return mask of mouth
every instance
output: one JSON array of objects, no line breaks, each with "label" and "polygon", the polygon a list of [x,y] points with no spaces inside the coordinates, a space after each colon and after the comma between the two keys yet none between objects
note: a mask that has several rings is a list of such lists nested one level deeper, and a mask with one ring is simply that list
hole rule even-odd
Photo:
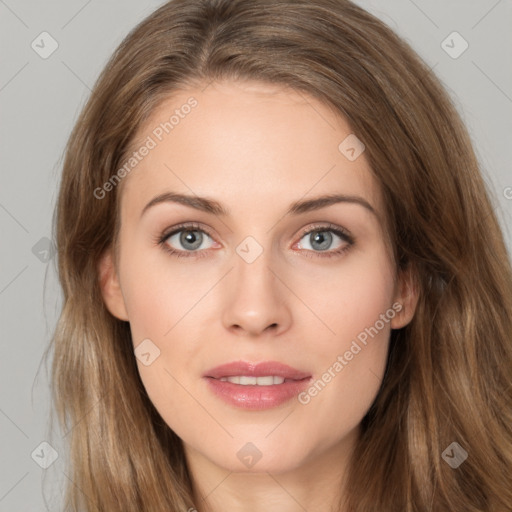
[{"label": "mouth", "polygon": [[203,376],[208,382],[210,390],[218,397],[229,404],[238,408],[254,410],[263,410],[278,406],[290,400],[304,389],[312,378],[311,374],[274,361],[258,363],[250,363],[242,361],[238,361],[216,367],[206,372]]}]

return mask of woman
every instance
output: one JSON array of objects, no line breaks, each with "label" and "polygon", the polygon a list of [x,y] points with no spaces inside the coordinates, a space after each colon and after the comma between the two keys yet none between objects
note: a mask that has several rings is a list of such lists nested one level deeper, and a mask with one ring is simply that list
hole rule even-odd
[{"label": "woman", "polygon": [[177,0],[165,4],[130,33],[102,73],[67,146],[56,220],[56,234],[64,305],[54,338],[54,391],[60,422],[69,430],[72,470],[66,497],[66,510],[184,510],[491,511],[512,510],[512,406],[512,274],[507,252],[466,130],[438,80],[413,51],[381,22],[349,1]]}]

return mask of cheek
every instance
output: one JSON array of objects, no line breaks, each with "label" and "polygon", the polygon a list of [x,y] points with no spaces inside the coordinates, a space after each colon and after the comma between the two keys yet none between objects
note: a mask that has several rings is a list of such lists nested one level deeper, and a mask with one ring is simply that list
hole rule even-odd
[{"label": "cheek", "polygon": [[154,249],[150,251],[138,253],[134,251],[129,258],[125,258],[123,269],[123,274],[126,278],[123,282],[123,290],[131,328],[134,345],[138,344],[143,339],[147,338],[164,341],[171,338],[184,319],[185,321],[194,316],[194,310],[205,294],[211,286],[211,279],[202,273],[194,272],[193,267],[189,265],[182,268],[160,250]]},{"label": "cheek", "polygon": [[156,250],[146,252],[133,250],[129,258],[125,257],[122,268],[124,277],[123,288],[135,353],[150,354],[149,358],[137,357],[139,373],[149,397],[157,409],[170,425],[177,428],[175,411],[181,411],[186,418],[197,405],[190,399],[191,395],[185,390],[191,387],[187,380],[198,374],[197,365],[201,358],[201,351],[205,344],[204,327],[212,313],[212,306],[215,296],[207,293],[215,281],[215,276],[210,272],[197,272],[191,264],[182,267],[168,258],[166,254],[158,254]]},{"label": "cheek", "polygon": [[[375,250],[362,255],[355,253],[337,267],[322,267],[295,272],[293,289],[297,296],[303,299],[309,310],[304,310],[299,321],[305,323],[309,333],[316,332],[314,352],[324,361],[324,354],[343,349],[347,342],[355,338],[366,329],[374,325],[392,306],[395,286],[393,268],[383,249],[379,247]],[[379,331],[384,329],[379,322]],[[388,321],[384,325],[388,329]]]},{"label": "cheek", "polygon": [[[383,257],[382,250],[373,257],[365,257],[338,273],[330,273],[329,280],[325,279],[321,294],[318,288],[308,294],[309,303],[317,312],[324,324],[311,321],[310,325],[315,324],[319,335],[314,338],[314,349],[310,351],[310,361],[317,370],[314,382],[299,398],[299,402],[318,420],[310,427],[322,438],[322,433],[328,437],[342,435],[359,424],[376,397],[386,368],[390,331],[390,322],[397,312],[393,309],[394,275],[389,260]],[[304,281],[302,293],[306,293],[306,285]],[[314,332],[311,327],[307,332]]]},{"label": "cheek", "polygon": [[[142,357],[137,357],[137,364],[140,376],[150,400],[169,426],[183,439],[187,439],[187,433],[190,429],[190,418],[200,416],[201,411],[197,409],[197,404],[191,397],[197,395],[197,391],[190,386],[190,376],[198,373],[193,367],[200,355],[200,340],[205,339],[196,334],[204,321],[204,306],[207,301],[198,302],[211,286],[208,279],[181,272],[174,266],[154,260],[142,265],[135,257],[124,266],[125,275],[131,276],[124,287],[132,339],[136,355],[140,347],[147,347],[140,350],[141,354],[150,354],[148,362]],[[196,421],[195,431],[201,428],[202,422]]]}]

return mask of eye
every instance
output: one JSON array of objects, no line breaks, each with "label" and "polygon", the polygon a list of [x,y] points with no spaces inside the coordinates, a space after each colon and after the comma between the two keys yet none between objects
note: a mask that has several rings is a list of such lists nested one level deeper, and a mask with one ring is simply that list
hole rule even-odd
[{"label": "eye", "polygon": [[318,256],[324,256],[328,257],[343,253],[347,250],[354,244],[354,240],[349,233],[340,227],[328,226],[317,226],[305,232],[296,246],[300,249],[305,249],[309,252],[319,253]]},{"label": "eye", "polygon": [[178,256],[197,256],[202,255],[200,251],[211,248],[214,242],[210,235],[198,225],[189,225],[175,226],[170,232],[168,232],[162,235],[158,241],[167,251]]},{"label": "eye", "polygon": [[175,242],[182,246],[177,248],[180,250],[194,251],[198,249],[205,249],[204,244],[208,235],[200,230],[181,230],[167,238],[167,243],[172,246]]}]

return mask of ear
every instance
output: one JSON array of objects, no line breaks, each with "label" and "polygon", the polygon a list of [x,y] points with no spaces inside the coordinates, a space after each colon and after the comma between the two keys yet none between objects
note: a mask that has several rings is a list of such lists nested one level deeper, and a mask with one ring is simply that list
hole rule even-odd
[{"label": "ear", "polygon": [[394,307],[397,313],[390,323],[392,329],[399,329],[410,323],[414,315],[418,301],[419,295],[419,289],[415,274],[411,265],[408,265],[406,268],[399,271],[395,290],[394,303],[401,305],[400,309]]},{"label": "ear", "polygon": [[114,257],[110,248],[101,257],[98,266],[99,281],[102,295],[105,304],[110,313],[115,317],[121,320],[128,321],[128,316],[114,261]]}]

